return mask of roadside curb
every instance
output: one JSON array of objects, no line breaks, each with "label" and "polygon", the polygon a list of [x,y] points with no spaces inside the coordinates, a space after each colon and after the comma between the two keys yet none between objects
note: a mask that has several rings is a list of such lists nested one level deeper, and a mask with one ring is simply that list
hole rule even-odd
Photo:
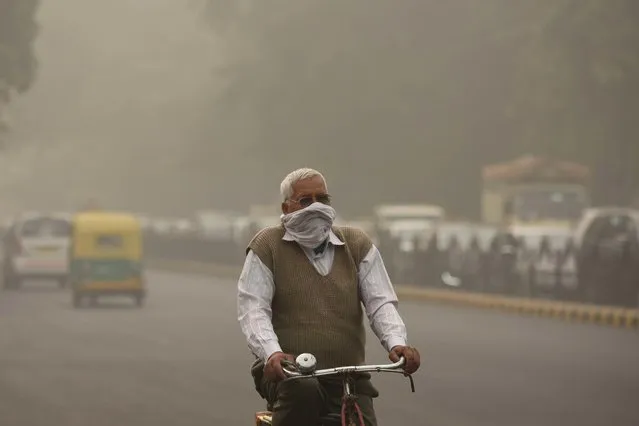
[{"label": "roadside curb", "polygon": [[[413,300],[420,300],[462,306],[487,309],[523,315],[529,315],[557,319],[571,322],[603,325],[617,328],[634,329],[639,329],[639,310],[565,302],[521,298],[433,289],[427,289],[404,285],[399,285],[394,288],[400,299]],[[214,275],[215,277],[234,280],[238,278],[240,273],[240,266],[234,266],[184,261],[148,259],[145,263],[151,269],[161,270],[171,272]]]},{"label": "roadside curb", "polygon": [[639,328],[639,310],[607,306],[600,306],[566,302],[559,302],[546,300],[530,299],[471,293],[465,293],[442,290],[425,289],[403,286],[398,286],[396,290],[398,297],[414,300],[419,300],[503,311],[511,313],[558,319],[571,322],[596,324],[609,326],[617,328],[635,329]]}]

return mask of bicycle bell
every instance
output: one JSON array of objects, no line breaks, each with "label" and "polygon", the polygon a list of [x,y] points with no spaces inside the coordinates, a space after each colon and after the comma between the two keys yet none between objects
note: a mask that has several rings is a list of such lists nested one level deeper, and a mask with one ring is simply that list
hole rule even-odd
[{"label": "bicycle bell", "polygon": [[311,373],[315,371],[317,365],[317,361],[314,355],[309,353],[304,353],[299,355],[296,359],[296,365],[298,369],[302,374],[306,374]]}]

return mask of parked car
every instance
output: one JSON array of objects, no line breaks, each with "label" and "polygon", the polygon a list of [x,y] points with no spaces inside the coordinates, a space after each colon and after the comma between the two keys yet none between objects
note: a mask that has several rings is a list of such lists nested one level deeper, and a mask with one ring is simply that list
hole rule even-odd
[{"label": "parked car", "polygon": [[66,215],[46,214],[28,214],[17,218],[11,225],[3,237],[2,243],[3,247],[3,287],[12,289],[19,288],[25,279],[51,279],[57,281],[60,287],[66,286],[68,278],[68,258],[71,229],[70,217]]},{"label": "parked car", "polygon": [[581,300],[592,303],[616,305],[630,307],[637,307],[639,296],[639,211],[631,209],[615,207],[603,207],[605,208],[590,209],[586,212],[578,225],[576,237],[577,245],[577,271],[579,282]]}]

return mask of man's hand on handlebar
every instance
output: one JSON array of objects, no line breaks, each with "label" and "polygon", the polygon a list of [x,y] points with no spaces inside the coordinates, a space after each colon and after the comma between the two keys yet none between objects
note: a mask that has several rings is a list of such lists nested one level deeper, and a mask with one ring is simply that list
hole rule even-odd
[{"label": "man's hand on handlebar", "polygon": [[264,369],[264,374],[267,379],[274,382],[278,382],[287,378],[283,370],[282,361],[287,361],[295,363],[295,357],[290,354],[286,354],[282,352],[275,352],[270,356],[265,364]]},{"label": "man's hand on handlebar", "polygon": [[393,363],[398,362],[401,357],[404,357],[406,361],[404,368],[404,371],[408,374],[412,374],[418,370],[420,366],[420,355],[417,349],[409,346],[399,346],[399,345],[392,348],[389,354],[389,358]]}]

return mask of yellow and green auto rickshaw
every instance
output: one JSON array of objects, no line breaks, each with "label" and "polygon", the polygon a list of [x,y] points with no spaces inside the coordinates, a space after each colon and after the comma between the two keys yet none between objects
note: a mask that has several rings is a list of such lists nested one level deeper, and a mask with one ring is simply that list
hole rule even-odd
[{"label": "yellow and green auto rickshaw", "polygon": [[89,299],[93,305],[97,302],[98,298],[104,296],[119,296],[124,295],[133,297],[138,307],[142,306],[146,293],[143,273],[142,260],[143,243],[141,226],[136,217],[123,213],[94,211],[77,213],[72,220],[72,234],[70,248],[70,281],[73,294],[73,307],[80,307],[84,299]]}]

